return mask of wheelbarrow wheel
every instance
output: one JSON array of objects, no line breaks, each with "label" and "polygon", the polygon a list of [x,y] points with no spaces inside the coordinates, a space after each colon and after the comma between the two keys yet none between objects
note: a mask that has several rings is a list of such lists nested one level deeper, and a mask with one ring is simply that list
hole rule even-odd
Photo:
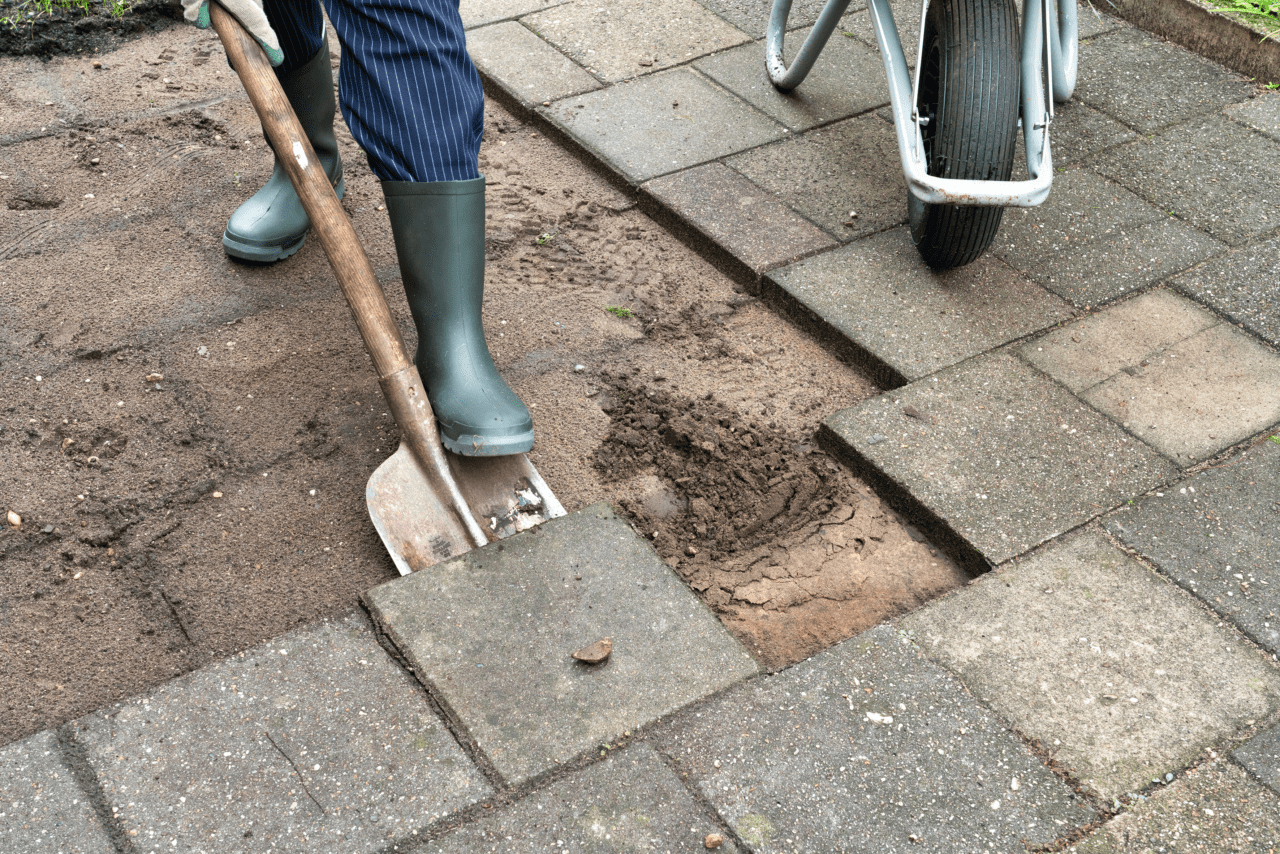
[{"label": "wheelbarrow wheel", "polygon": [[[924,51],[920,69],[918,105],[920,117],[929,119],[921,129],[929,175],[937,177],[984,180],[1009,180],[1015,153],[1020,88],[1019,25],[1013,0],[936,0],[930,4],[924,25]],[[934,269],[946,269],[969,264],[987,250],[996,235],[1004,210],[999,207],[925,204],[908,194],[908,210],[912,238],[924,260]]]}]

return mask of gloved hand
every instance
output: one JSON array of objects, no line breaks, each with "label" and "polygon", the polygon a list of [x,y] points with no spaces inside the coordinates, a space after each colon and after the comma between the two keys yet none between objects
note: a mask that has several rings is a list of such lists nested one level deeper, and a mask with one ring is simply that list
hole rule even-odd
[{"label": "gloved hand", "polygon": [[[259,43],[263,48],[272,66],[279,66],[284,60],[277,36],[264,13],[262,0],[218,0],[223,7],[234,16]],[[209,0],[181,0],[184,11],[184,18],[203,30],[211,26],[208,6]]]}]

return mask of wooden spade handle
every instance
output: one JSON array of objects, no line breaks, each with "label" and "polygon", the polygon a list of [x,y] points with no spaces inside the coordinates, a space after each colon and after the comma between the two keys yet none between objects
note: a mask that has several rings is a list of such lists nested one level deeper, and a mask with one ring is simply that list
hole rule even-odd
[{"label": "wooden spade handle", "polygon": [[261,121],[264,131],[297,193],[326,254],[349,305],[376,370],[384,394],[406,444],[410,445],[424,473],[446,494],[477,547],[488,543],[488,538],[473,516],[451,473],[438,433],[436,422],[417,369],[407,355],[405,344],[369,261],[264,52],[239,22],[216,2],[210,2],[211,22]]}]

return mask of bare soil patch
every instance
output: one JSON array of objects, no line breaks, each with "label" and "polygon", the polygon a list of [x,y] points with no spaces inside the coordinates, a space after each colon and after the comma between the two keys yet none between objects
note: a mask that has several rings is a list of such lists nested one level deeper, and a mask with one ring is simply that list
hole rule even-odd
[{"label": "bare soil patch", "polygon": [[[270,268],[242,265],[225,257],[219,241],[228,215],[270,174],[271,160],[254,115],[223,62],[212,34],[176,26],[143,35],[100,57],[0,58],[0,512],[21,515],[21,526],[0,525],[0,744],[66,721],[329,614],[351,611],[363,591],[397,575],[366,515],[363,484],[399,441],[357,334],[317,242]],[[489,105],[481,164],[489,182],[486,326],[498,365],[531,407],[538,436],[532,459],[569,510],[605,499],[623,507],[653,544],[761,659],[773,667],[797,660],[965,580],[812,441],[819,419],[876,391],[867,380],[727,279],[573,158],[495,105]],[[380,190],[349,134],[341,130],[348,189],[344,203],[404,328],[412,336]]]}]

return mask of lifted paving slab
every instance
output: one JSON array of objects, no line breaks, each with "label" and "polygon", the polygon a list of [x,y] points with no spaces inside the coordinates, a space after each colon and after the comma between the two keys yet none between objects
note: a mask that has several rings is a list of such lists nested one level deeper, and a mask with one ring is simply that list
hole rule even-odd
[{"label": "lifted paving slab", "polygon": [[1183,777],[1136,803],[1130,812],[1113,819],[1085,840],[1065,850],[1070,854],[1127,854],[1131,852],[1248,852],[1252,854],[1266,854],[1275,850],[1275,841],[1280,838],[1280,797],[1259,784],[1238,767],[1228,762],[1220,761],[1190,771]]},{"label": "lifted paving slab", "polygon": [[784,128],[686,68],[680,68],[556,102],[544,111],[551,121],[632,184],[738,152],[783,137]]},{"label": "lifted paving slab", "polygon": [[1114,547],[1098,532],[1065,537],[1038,552],[906,617],[901,623],[923,649],[957,674],[968,688],[1045,749],[1086,785],[1109,799],[1142,789],[1154,779],[1183,770],[1207,748],[1280,709],[1280,676],[1274,664],[1231,629],[1222,627],[1186,595]]},{"label": "lifted paving slab", "polygon": [[1105,522],[1109,531],[1219,613],[1231,619],[1246,634],[1273,653],[1280,654],[1280,524],[1280,444],[1266,440],[1240,456],[1203,471],[1184,481],[1138,499],[1134,506],[1121,508]]},{"label": "lifted paving slab", "polygon": [[116,850],[84,793],[80,790],[62,759],[62,751],[53,732],[47,730],[0,749],[0,849],[7,854],[111,854]]},{"label": "lifted paving slab", "polygon": [[[471,854],[482,851],[494,854],[526,854],[531,851],[636,852],[642,851],[705,854],[706,835],[722,832],[711,813],[696,803],[679,779],[647,745],[636,745],[610,754],[607,760],[558,781],[510,808],[484,818],[423,847],[423,854]],[[724,834],[726,841],[717,851],[734,854],[740,849]]]},{"label": "lifted paving slab", "polygon": [[[597,504],[502,541],[372,589],[364,597],[376,619],[432,693],[452,712],[509,784],[518,785],[544,774],[583,753],[757,673],[758,666],[704,604],[607,504]],[[605,664],[589,665],[574,660],[570,654],[605,637],[612,638],[613,652]]]},{"label": "lifted paving slab", "polygon": [[386,656],[364,617],[354,616],[299,631],[167,684],[155,692],[90,715],[74,725],[114,813],[137,849],[181,852],[267,850],[331,854],[374,851],[492,793],[489,786],[433,712],[418,686]]},{"label": "lifted paving slab", "polygon": [[1178,475],[1172,464],[1053,382],[1004,351],[983,355],[912,384],[841,411],[824,421],[822,433],[858,470],[880,486],[917,503],[935,537],[969,552],[959,557],[997,565],[1075,527]]},{"label": "lifted paving slab", "polygon": [[915,380],[1016,339],[1072,318],[1075,314],[1066,303],[989,256],[959,269],[937,275],[922,261],[905,229],[894,229],[772,272],[767,279],[864,351],[874,376],[898,385]]},{"label": "lifted paving slab", "polygon": [[1205,303],[1248,330],[1273,345],[1280,346],[1280,238],[1272,238],[1261,242],[1252,244],[1214,259],[1174,279],[1172,284],[1180,290]]},{"label": "lifted paving slab", "polygon": [[1093,811],[1039,761],[1019,739],[887,624],[852,638],[778,674],[738,688],[683,719],[672,734],[672,759],[686,770],[702,794],[755,852],[829,851],[944,852],[987,850],[1012,851],[1052,842],[1097,819]]}]

